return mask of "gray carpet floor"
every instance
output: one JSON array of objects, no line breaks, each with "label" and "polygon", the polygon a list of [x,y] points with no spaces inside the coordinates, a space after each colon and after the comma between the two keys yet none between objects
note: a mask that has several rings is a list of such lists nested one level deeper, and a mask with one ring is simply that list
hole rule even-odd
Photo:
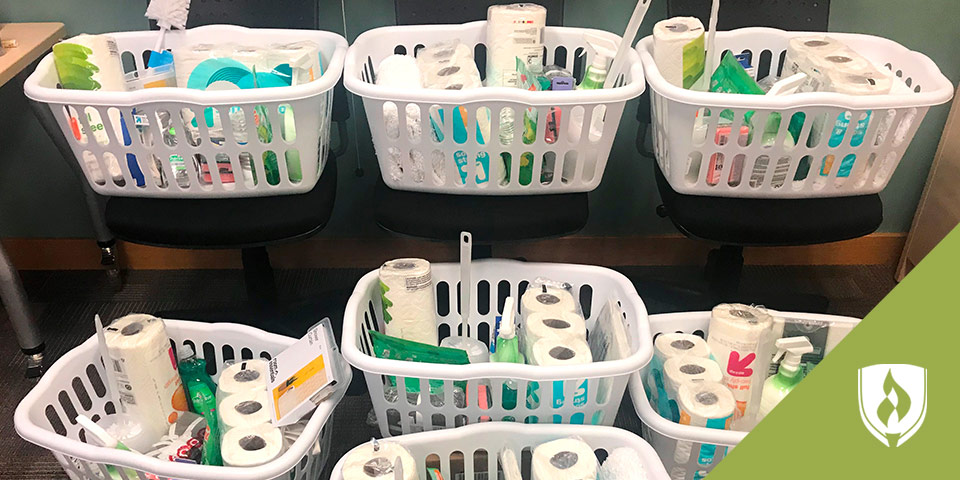
[{"label": "gray carpet floor", "polygon": [[[246,295],[242,271],[133,271],[126,274],[122,288],[117,290],[100,271],[63,271],[23,272],[23,279],[46,342],[48,358],[51,362],[93,334],[92,316],[96,313],[108,320],[132,312],[198,311],[192,319],[251,322],[241,309]],[[895,286],[892,267],[876,266],[837,267],[785,267],[747,266],[741,283],[744,290],[761,290],[823,295],[830,300],[829,313],[863,317]],[[43,449],[22,440],[14,431],[13,410],[35,383],[22,377],[26,366],[4,312],[0,309],[0,390],[0,453],[0,479],[6,480],[66,478],[55,459]],[[276,275],[278,291],[286,304],[294,306],[306,299],[312,303],[301,305],[307,313],[256,319],[257,326],[278,333],[298,337],[322,316],[330,316],[338,326],[346,300],[356,281],[366,272],[356,269],[279,270]],[[329,463],[321,478],[329,478],[329,469],[350,448],[380,433],[365,422],[371,406],[363,381],[356,374],[354,384],[332,418],[333,442]],[[631,267],[618,269],[638,283],[638,289],[651,314],[696,309],[670,297],[660,297],[657,285],[671,284],[694,288],[701,286],[701,269],[696,267]],[[626,395],[615,425],[639,433],[639,421]]]}]

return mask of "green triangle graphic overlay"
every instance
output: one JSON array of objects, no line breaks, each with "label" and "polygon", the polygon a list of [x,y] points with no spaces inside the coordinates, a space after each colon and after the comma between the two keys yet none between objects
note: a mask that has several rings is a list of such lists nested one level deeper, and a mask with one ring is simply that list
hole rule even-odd
[{"label": "green triangle graphic overlay", "polygon": [[[817,367],[710,473],[709,480],[737,480],[757,478],[801,479],[892,478],[948,478],[955,474],[956,447],[960,444],[960,273],[960,229],[955,228]],[[927,369],[925,419],[914,435],[904,442],[887,446],[876,439],[867,429],[860,417],[858,370],[876,364],[912,364]],[[887,422],[891,415],[899,417],[909,410],[902,403],[906,393],[895,380],[883,388],[896,391],[899,404],[890,406],[887,416],[880,414],[881,421]],[[914,395],[908,401],[921,406],[925,400]]]}]

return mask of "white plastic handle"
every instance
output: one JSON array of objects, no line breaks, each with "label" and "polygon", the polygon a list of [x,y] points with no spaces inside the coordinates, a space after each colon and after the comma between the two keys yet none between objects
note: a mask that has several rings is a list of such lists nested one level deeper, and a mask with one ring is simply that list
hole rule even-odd
[{"label": "white plastic handle", "polygon": [[99,314],[95,314],[95,325],[99,349],[104,367],[106,379],[106,388],[108,397],[111,398],[115,405],[120,407],[121,411],[126,412],[125,404],[120,403],[118,393],[116,390],[118,384],[115,377],[112,363],[109,356],[102,322]]},{"label": "white plastic handle", "polygon": [[638,0],[636,7],[628,23],[618,49],[614,57],[609,71],[604,83],[603,88],[612,88],[620,74],[627,56],[627,52],[632,49],[633,42],[638,32],[644,18],[648,10],[651,0]]},{"label": "white plastic handle", "polygon": [[460,287],[461,299],[460,303],[461,317],[461,336],[468,337],[467,331],[468,325],[468,321],[471,309],[471,294],[472,242],[472,233],[464,231],[460,235]]}]

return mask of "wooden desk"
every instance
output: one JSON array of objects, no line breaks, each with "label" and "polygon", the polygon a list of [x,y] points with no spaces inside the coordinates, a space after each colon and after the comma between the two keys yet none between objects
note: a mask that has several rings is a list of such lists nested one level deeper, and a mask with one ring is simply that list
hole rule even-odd
[{"label": "wooden desk", "polygon": [[[14,268],[4,250],[0,246],[0,298],[7,311],[21,349],[27,356],[27,377],[37,377],[43,372],[43,358],[44,342],[29,310],[29,305],[18,274]],[[13,23],[0,25],[0,38],[18,41],[17,47],[6,49],[6,53],[0,56],[0,87],[10,80],[46,52],[66,34],[63,23]]]},{"label": "wooden desk", "polygon": [[7,40],[15,40],[19,43],[17,47],[6,49],[6,53],[0,57],[0,87],[45,53],[56,43],[64,37],[66,32],[64,24],[57,22],[49,23],[14,23],[0,24],[0,39]]}]

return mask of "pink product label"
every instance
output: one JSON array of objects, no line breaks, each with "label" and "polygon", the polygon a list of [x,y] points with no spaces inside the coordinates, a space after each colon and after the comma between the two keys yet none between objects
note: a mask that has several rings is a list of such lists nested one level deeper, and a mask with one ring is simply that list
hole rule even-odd
[{"label": "pink product label", "polygon": [[742,358],[740,357],[740,353],[736,351],[731,351],[727,365],[727,373],[732,376],[737,377],[749,377],[753,375],[753,369],[749,367],[756,358],[756,354],[752,353]]}]

